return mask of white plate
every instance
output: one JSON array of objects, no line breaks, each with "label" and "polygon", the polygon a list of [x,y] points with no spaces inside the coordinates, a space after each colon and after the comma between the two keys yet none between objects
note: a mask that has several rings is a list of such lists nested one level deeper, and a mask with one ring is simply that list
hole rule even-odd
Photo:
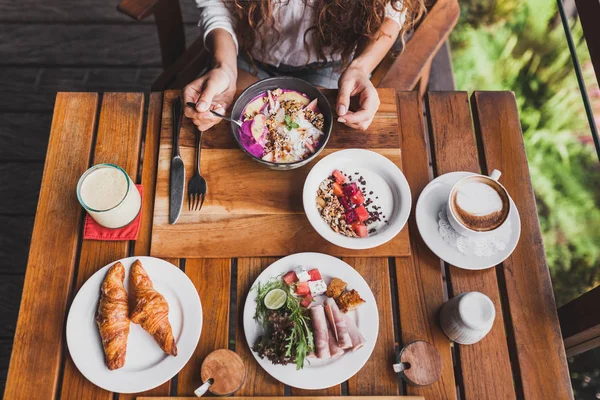
[{"label": "white plate", "polygon": [[512,233],[505,249],[489,257],[469,256],[462,253],[456,248],[448,244],[442,237],[438,229],[438,213],[447,202],[450,191],[456,182],[463,178],[474,174],[470,172],[451,172],[438,177],[429,183],[422,192],[417,202],[416,209],[416,220],[419,231],[424,241],[434,254],[446,262],[460,268],[472,270],[479,270],[489,268],[499,264],[511,255],[519,240],[521,229],[519,213],[510,195],[511,218]]},{"label": "white plate", "polygon": [[[392,161],[381,155],[371,151],[359,149],[348,149],[335,152],[325,157],[314,166],[306,178],[303,190],[303,201],[305,213],[314,229],[326,240],[338,246],[350,249],[367,249],[379,246],[394,238],[406,224],[412,204],[410,187],[403,173]],[[381,208],[389,224],[381,223],[376,232],[364,238],[351,238],[335,232],[330,227],[321,217],[316,205],[316,199],[317,191],[321,182],[332,174],[336,168],[353,177],[363,176],[367,182],[367,190],[375,192],[371,197],[375,204]]]},{"label": "white plate", "polygon": [[129,271],[131,266],[136,259],[140,260],[157,290],[164,296],[169,305],[169,317],[178,350],[178,356],[168,355],[162,351],[152,336],[142,329],[140,325],[131,323],[128,339],[126,362],[122,368],[111,371],[106,367],[104,353],[95,317],[101,286],[108,269],[114,262],[102,268],[89,278],[79,291],[70,308],[66,328],[67,343],[70,355],[78,369],[89,381],[106,390],[119,393],[137,393],[154,388],[169,380],[181,370],[194,352],[199,339],[202,326],[202,309],[198,294],[192,282],[179,268],[163,260],[151,257],[131,257],[119,260],[126,269],[125,286],[128,291]]},{"label": "white plate", "polygon": [[[353,311],[347,314],[354,319],[366,342],[363,347],[354,352],[350,351],[334,359],[328,360],[313,360],[310,364],[306,361],[303,370],[296,370],[296,364],[289,364],[285,366],[272,364],[269,360],[260,358],[255,352],[251,350],[257,361],[265,371],[282,383],[301,389],[322,389],[339,384],[347,380],[358,372],[368,360],[374,348],[378,336],[379,320],[377,307],[373,293],[366,282],[359,273],[346,263],[337,258],[319,253],[298,253],[281,259],[272,264],[261,273],[251,287],[255,288],[258,282],[265,283],[271,278],[287,272],[300,265],[308,269],[318,268],[326,283],[336,276],[348,283],[348,289],[355,289],[366,302]],[[262,333],[262,328],[254,319],[256,308],[257,291],[251,288],[245,303],[243,318],[244,330],[247,343],[251,348]],[[319,296],[315,299],[319,304],[327,297]]]}]

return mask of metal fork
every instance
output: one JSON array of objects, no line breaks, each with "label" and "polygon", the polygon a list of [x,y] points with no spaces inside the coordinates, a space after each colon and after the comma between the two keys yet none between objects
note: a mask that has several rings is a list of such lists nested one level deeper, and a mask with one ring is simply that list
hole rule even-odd
[{"label": "metal fork", "polygon": [[196,158],[196,166],[195,173],[190,180],[188,186],[188,206],[190,211],[198,211],[202,208],[207,191],[207,182],[200,174],[201,152],[201,144],[203,132],[201,131],[196,133],[196,145],[197,149]]}]

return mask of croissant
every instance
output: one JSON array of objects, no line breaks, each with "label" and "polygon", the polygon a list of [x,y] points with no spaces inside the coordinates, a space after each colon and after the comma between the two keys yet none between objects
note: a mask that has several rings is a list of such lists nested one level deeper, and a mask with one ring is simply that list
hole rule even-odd
[{"label": "croissant", "polygon": [[168,316],[169,307],[167,301],[160,293],[155,290],[151,281],[147,273],[142,266],[140,261],[136,260],[130,270],[130,290],[132,311],[130,315],[131,321],[142,326],[142,328],[152,335],[163,351],[174,356],[177,356],[177,349]]},{"label": "croissant", "polygon": [[107,367],[111,370],[119,369],[125,364],[127,345],[127,341],[130,328],[129,310],[127,301],[128,297],[124,285],[125,270],[122,263],[118,262],[110,267],[102,284],[98,307],[95,319],[98,326],[105,354],[105,360]]}]

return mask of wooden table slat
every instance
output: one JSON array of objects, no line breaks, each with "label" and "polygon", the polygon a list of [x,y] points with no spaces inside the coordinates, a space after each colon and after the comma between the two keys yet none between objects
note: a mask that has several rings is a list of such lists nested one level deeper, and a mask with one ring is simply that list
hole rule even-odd
[{"label": "wooden table slat", "polygon": [[20,310],[4,395],[5,399],[30,399],[30,390],[34,387],[38,398],[54,398],[59,375],[67,301],[70,295],[75,268],[83,212],[73,192],[65,197],[65,190],[73,190],[80,176],[88,168],[95,125],[98,96],[92,93],[58,93],[56,102],[37,213],[33,231]]},{"label": "wooden table slat", "polygon": [[472,103],[476,129],[482,140],[487,170],[499,169],[503,173],[500,180],[509,192],[517,207],[521,218],[521,235],[516,249],[499,269],[506,288],[508,308],[510,312],[510,327],[514,342],[524,398],[529,399],[568,399],[573,397],[553,291],[545,255],[539,224],[536,204],[530,177],[516,102],[513,92],[474,92]]},{"label": "wooden table slat", "polygon": [[139,234],[137,239],[134,244],[134,255],[142,256],[146,256],[150,254],[150,249],[152,233],[152,227],[156,182],[161,119],[162,111],[162,93],[151,93],[148,108],[148,114],[145,134],[144,139],[142,166],[140,181],[144,189],[144,193],[142,201],[142,215]]},{"label": "wooden table slat", "polygon": [[396,361],[394,326],[388,258],[343,258],[343,260],[352,266],[365,280],[371,289],[376,299],[379,316],[379,331],[376,345],[368,361],[357,374],[348,380],[348,395],[399,395],[399,376],[393,371],[392,366]]},{"label": "wooden table slat", "polygon": [[229,334],[229,316],[231,269],[231,259],[187,259],[185,266],[185,273],[191,280],[198,291],[201,300],[203,312],[203,322],[201,336],[196,351],[186,365],[178,375],[177,390],[177,395],[193,395],[194,390],[203,383],[200,377],[201,365],[208,354],[217,349],[228,348]]},{"label": "wooden table slat", "polygon": [[456,399],[456,391],[450,342],[439,327],[438,314],[440,306],[444,301],[443,278],[440,260],[426,245],[418,232],[415,217],[416,203],[421,192],[430,181],[427,147],[422,110],[422,102],[417,92],[397,92],[399,125],[403,149],[411,149],[403,154],[403,171],[411,187],[413,204],[409,221],[409,228],[411,232],[411,257],[395,258],[401,333],[401,346],[416,340],[425,340],[435,345],[439,351],[443,361],[441,378],[434,384],[427,386],[407,386],[407,394],[418,395],[433,399]]},{"label": "wooden table slat", "polygon": [[[484,339],[474,345],[457,345],[462,373],[462,385],[466,399],[476,399],[485,398],[492,393],[496,399],[515,399],[515,390],[508,349],[496,272],[494,268],[478,271],[471,271],[450,266],[449,273],[451,288],[451,295],[457,295],[464,292],[479,291],[490,297],[496,309],[496,317],[492,330]],[[431,146],[436,176],[455,171],[463,171],[480,172],[477,149],[472,124],[467,92],[430,92],[427,101],[432,142]]]},{"label": "wooden table slat", "polygon": [[242,359],[246,367],[246,379],[240,390],[236,392],[236,396],[284,396],[284,385],[276,380],[271,376],[256,362],[246,341],[243,329],[243,312],[245,301],[252,284],[263,270],[272,263],[278,259],[275,258],[239,258],[237,261],[237,285],[236,320],[236,342],[235,351]]},{"label": "wooden table slat", "polygon": [[[93,163],[111,163],[121,166],[133,180],[137,179],[143,113],[144,95],[137,93],[110,93],[103,96]],[[109,263],[128,256],[131,242],[125,241],[102,241],[86,240],[82,242],[79,266],[77,274],[76,291],[99,269]],[[111,400],[113,395],[89,382],[77,369],[69,355],[66,362],[63,379],[61,399],[102,399]]]},{"label": "wooden table slat", "polygon": [[[146,130],[144,137],[141,177],[139,177],[144,188],[144,195],[142,201],[142,215],[139,235],[134,244],[133,254],[136,256],[145,256],[149,254],[151,235],[153,213],[154,197],[151,193],[154,193],[157,166],[158,151],[160,132],[160,120],[162,105],[162,93],[152,93],[149,100]],[[134,400],[141,396],[165,396],[170,394],[171,390],[171,382],[170,380],[155,388],[141,393],[125,394],[119,394],[119,400]],[[179,259],[167,259],[165,260],[179,267]]]}]

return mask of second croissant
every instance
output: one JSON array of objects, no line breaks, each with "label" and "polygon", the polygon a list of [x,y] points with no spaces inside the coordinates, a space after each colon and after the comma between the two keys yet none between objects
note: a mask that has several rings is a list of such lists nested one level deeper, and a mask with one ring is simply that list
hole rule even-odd
[{"label": "second croissant", "polygon": [[154,289],[152,282],[139,260],[136,260],[131,267],[130,272],[130,308],[131,312],[130,317],[131,321],[142,326],[142,328],[152,335],[162,350],[171,355],[177,356],[177,349],[172,331],[171,325],[168,319],[169,306],[166,300],[159,292]]}]

